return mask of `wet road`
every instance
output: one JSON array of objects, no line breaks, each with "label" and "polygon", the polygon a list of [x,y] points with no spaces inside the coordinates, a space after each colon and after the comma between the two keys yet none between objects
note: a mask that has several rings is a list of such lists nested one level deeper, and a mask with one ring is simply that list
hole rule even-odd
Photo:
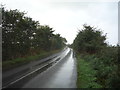
[{"label": "wet road", "polygon": [[76,61],[73,55],[73,50],[69,48],[65,47],[67,48],[64,49],[60,52],[50,56],[42,60],[33,62],[28,64],[28,65],[23,66],[12,70],[4,73],[3,75],[4,75],[3,81],[4,81],[5,88],[76,88],[76,76],[77,78],[76,71]]},{"label": "wet road", "polygon": [[76,88],[76,63],[74,58],[73,57],[73,52],[70,48],[69,51],[70,52],[67,52],[65,57],[60,60],[57,64],[53,66],[49,69],[41,74],[36,76],[36,77],[31,80],[26,84],[22,87],[25,88],[37,88],[35,87],[40,88]]}]

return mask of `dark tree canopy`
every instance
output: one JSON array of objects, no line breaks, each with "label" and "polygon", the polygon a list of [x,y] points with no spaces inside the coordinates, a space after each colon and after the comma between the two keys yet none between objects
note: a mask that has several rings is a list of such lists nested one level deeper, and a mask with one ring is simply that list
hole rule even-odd
[{"label": "dark tree canopy", "polygon": [[54,30],[47,25],[40,25],[38,21],[36,21],[29,17],[25,16],[25,13],[23,12],[18,11],[17,9],[15,10],[6,10],[3,6],[2,11],[2,49],[3,61],[6,60],[11,60],[18,57],[21,57],[27,54],[40,53],[42,51],[49,51],[53,49],[58,49],[62,48],[65,44],[64,45],[65,38],[63,41],[63,39],[60,35],[54,34],[53,35]]},{"label": "dark tree canopy", "polygon": [[79,30],[79,31],[76,38],[75,39],[73,45],[75,50],[79,52],[80,52],[95,53],[100,50],[101,50],[102,47],[106,46],[105,39],[106,41],[106,35],[102,35],[102,32],[93,27],[92,27],[88,25],[83,25],[83,29],[81,30]]}]

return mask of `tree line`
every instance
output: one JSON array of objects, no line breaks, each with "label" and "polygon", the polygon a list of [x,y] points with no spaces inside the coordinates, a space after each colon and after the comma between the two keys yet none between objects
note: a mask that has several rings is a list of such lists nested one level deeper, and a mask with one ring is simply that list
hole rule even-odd
[{"label": "tree line", "polygon": [[91,63],[91,67],[96,71],[96,73],[94,77],[97,79],[93,82],[96,82],[102,86],[104,88],[115,88],[120,86],[120,68],[119,70],[120,64],[120,58],[119,60],[120,54],[120,46],[118,45],[114,46],[110,45],[107,44],[105,40],[106,40],[106,35],[103,35],[102,31],[99,30],[101,29],[98,29],[89,25],[85,24],[83,25],[83,29],[79,30],[79,31],[72,45],[73,48],[76,53],[76,55],[80,55],[85,61]]},{"label": "tree line", "polygon": [[39,25],[41,24],[37,21],[36,21],[29,17],[25,16],[26,13],[25,12],[21,12],[18,10],[17,9],[13,10],[8,10],[3,7],[2,8],[1,10],[2,14],[2,59],[3,61],[10,60],[20,57],[24,57],[26,55],[31,55],[38,54],[43,51],[48,51],[55,50],[59,49],[63,47],[67,41],[66,39],[60,36],[60,34],[54,34],[54,32],[53,28],[52,28],[47,25]]}]

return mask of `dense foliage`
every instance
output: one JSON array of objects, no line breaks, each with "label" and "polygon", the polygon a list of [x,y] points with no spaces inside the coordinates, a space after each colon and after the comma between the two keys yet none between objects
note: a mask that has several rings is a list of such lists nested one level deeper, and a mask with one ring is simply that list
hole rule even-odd
[{"label": "dense foliage", "polygon": [[84,28],[81,30],[79,32],[77,36],[74,41],[74,49],[79,52],[83,52],[81,53],[85,52],[90,53],[96,53],[100,50],[105,46],[106,46],[105,40],[106,38],[103,34],[102,36],[102,32],[99,31],[95,28],[87,25],[83,25]]},{"label": "dense foliage", "polygon": [[[78,56],[79,55],[80,55],[82,59],[91,64],[92,69],[96,71],[96,74],[93,76],[96,78],[95,82],[96,82],[102,86],[104,88],[115,88],[120,86],[120,70],[119,68],[120,64],[119,55],[120,57],[119,48],[120,48],[118,44],[118,46],[112,46],[108,45],[105,43],[106,37],[105,35],[102,35],[102,32],[90,26],[86,25],[83,25],[84,28],[81,32],[80,30],[77,36],[74,41],[73,45],[72,45]],[[88,73],[89,75],[89,70]]]},{"label": "dense foliage", "polygon": [[91,63],[85,60],[80,56],[82,55],[77,55],[76,59],[77,57],[77,87],[80,88],[101,88],[102,86],[98,83],[96,82],[97,78],[95,76],[97,72],[95,72],[97,71],[92,68],[94,67],[91,67]]},{"label": "dense foliage", "polygon": [[3,61],[10,60],[20,57],[24,57],[26,55],[33,55],[41,52],[42,51],[49,51],[58,49],[62,48],[65,44],[66,43],[66,39],[61,37],[59,34],[53,34],[54,30],[48,26],[46,25],[40,25],[38,21],[36,21],[29,17],[25,16],[25,13],[23,12],[18,11],[17,9],[15,10],[6,10],[3,6],[2,11],[2,59]]}]

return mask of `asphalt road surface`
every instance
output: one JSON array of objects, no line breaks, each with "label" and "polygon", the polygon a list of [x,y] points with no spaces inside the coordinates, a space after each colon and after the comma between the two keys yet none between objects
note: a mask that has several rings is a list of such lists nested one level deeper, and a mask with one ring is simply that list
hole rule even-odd
[{"label": "asphalt road surface", "polygon": [[[76,60],[73,53],[73,50],[67,47],[65,49],[58,53],[46,58],[42,60],[36,61],[24,66],[17,68],[14,70],[12,70],[13,73],[10,73],[11,71],[8,71],[4,73],[3,78],[4,76],[3,80],[4,84],[3,88],[76,88],[76,81],[77,77],[76,66]],[[9,78],[12,77],[13,77],[14,75],[14,78]]]}]

